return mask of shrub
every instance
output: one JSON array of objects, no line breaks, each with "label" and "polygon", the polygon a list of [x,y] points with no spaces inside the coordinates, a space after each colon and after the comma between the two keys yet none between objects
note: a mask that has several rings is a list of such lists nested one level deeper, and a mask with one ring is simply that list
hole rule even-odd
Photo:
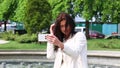
[{"label": "shrub", "polygon": [[111,39],[108,43],[109,48],[118,48],[119,49],[120,48],[119,44],[116,43],[120,42],[116,39]]},{"label": "shrub", "polygon": [[103,48],[107,48],[116,49],[120,49],[120,45],[116,43],[120,42],[117,40],[119,39],[110,39],[105,43],[101,42],[101,44],[99,41],[98,45]]},{"label": "shrub", "polygon": [[28,35],[30,34],[25,34],[23,35],[22,35],[16,38],[16,41],[20,43],[28,43],[37,42],[37,35],[36,34]]},{"label": "shrub", "polygon": [[97,42],[97,45],[103,48],[109,48],[108,44],[107,46],[106,43]]},{"label": "shrub", "polygon": [[31,42],[37,42],[38,41],[37,36],[36,34],[32,34],[30,38],[31,40]]},{"label": "shrub", "polygon": [[12,31],[8,31],[10,32],[4,32],[0,34],[0,38],[7,40],[15,40],[18,35],[17,34],[13,34]]}]

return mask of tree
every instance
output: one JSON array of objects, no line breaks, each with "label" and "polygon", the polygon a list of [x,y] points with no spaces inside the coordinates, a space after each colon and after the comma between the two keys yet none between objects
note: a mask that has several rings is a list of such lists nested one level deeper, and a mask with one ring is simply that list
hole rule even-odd
[{"label": "tree", "polygon": [[103,9],[101,13],[101,19],[103,23],[105,21],[108,22],[120,23],[120,0],[105,0],[107,1],[103,2],[103,6],[102,7]]},{"label": "tree", "polygon": [[[74,9],[75,13],[81,14],[81,16],[82,16],[87,20],[91,20],[92,17],[95,17],[96,18],[96,22],[116,22],[117,23],[118,22],[119,24],[120,19],[119,18],[120,14],[119,16],[120,10],[120,3],[119,5],[120,1],[120,0],[80,0],[82,1],[78,0],[75,0],[74,5],[75,5]],[[82,12],[81,10],[82,8]]]},{"label": "tree", "polygon": [[25,28],[29,34],[34,33],[36,33],[42,31],[42,29],[44,29],[50,25],[51,15],[51,8],[49,4],[46,0],[20,0],[18,6],[17,11],[16,9],[16,14],[13,19],[20,22],[24,22]]},{"label": "tree", "polygon": [[57,15],[61,12],[66,12],[70,14],[71,14],[71,15],[74,19],[75,16],[73,12],[73,9],[72,0],[63,0],[65,1],[61,0],[57,0],[59,1],[53,0],[48,0],[49,4],[50,3],[52,9],[52,13],[53,21],[55,19]]},{"label": "tree", "polygon": [[[61,1],[63,0],[56,1],[52,0],[48,0],[48,1],[52,7],[52,11],[53,19],[55,19],[58,13],[62,12],[66,12],[70,14],[74,19],[76,15],[78,15],[82,16],[82,13],[88,13],[91,12],[86,10],[89,10],[88,7],[89,9],[88,5],[90,4],[86,5],[86,4],[90,2],[89,0],[84,2],[83,0],[67,0]],[[86,34],[88,35],[85,35],[89,37],[88,33],[89,35],[88,27],[89,29],[88,23],[89,25],[89,21],[87,21],[91,18],[88,14],[88,17],[87,14],[83,16],[85,16],[86,18],[87,15],[86,24],[87,23],[86,25],[87,29]]]},{"label": "tree", "polygon": [[19,0],[17,6],[16,11],[15,9],[15,14],[12,19],[13,20],[19,22],[24,22],[25,16],[26,18],[25,14],[27,13],[26,9],[27,9],[28,0]]},{"label": "tree", "polygon": [[57,12],[65,11],[63,12],[68,12],[70,15],[71,13],[74,18],[77,14],[78,15],[86,19],[86,35],[88,39],[89,37],[89,24],[90,24],[89,20],[92,20],[93,16],[94,17],[96,18],[96,22],[100,23],[103,22],[101,23],[106,22],[115,22],[119,23],[120,21],[120,0],[69,0],[61,1],[63,0],[56,1],[52,0],[48,0],[52,7],[52,14],[55,16],[53,16],[55,19],[56,15],[54,15],[59,13]]},{"label": "tree", "polygon": [[4,1],[0,1],[1,2],[0,7],[1,8],[0,11],[0,19],[3,20],[4,20],[4,27],[5,25],[4,30],[5,32],[6,30],[6,24],[9,18],[10,19],[14,14],[14,10],[16,9],[17,5],[17,1],[15,0],[2,0]]},{"label": "tree", "polygon": [[[75,7],[75,9],[77,9],[76,13],[81,14],[81,16],[83,16],[86,20],[86,29],[87,27],[86,31],[86,35],[88,39],[89,37],[88,33],[89,35],[89,24],[88,20],[92,20],[93,17],[95,17],[95,21],[98,23],[109,23],[109,22],[113,23],[111,22],[120,23],[120,3],[119,5],[120,1],[120,0],[84,0],[78,1],[76,0],[75,4],[73,4],[81,7]],[[83,10],[80,12],[78,10],[82,10],[81,9]]]},{"label": "tree", "polygon": [[6,26],[7,20],[10,20],[8,19],[19,22],[24,22],[25,27],[28,33],[35,33],[41,31],[43,29],[44,29],[50,25],[51,15],[51,8],[49,4],[46,0],[0,0],[0,19],[5,21],[5,29],[6,31]]},{"label": "tree", "polygon": [[0,3],[2,3],[2,0],[0,0]]},{"label": "tree", "polygon": [[[50,25],[51,15],[50,10],[51,12],[51,8],[49,4],[46,0],[33,0],[29,2],[27,9],[27,11],[25,19],[25,24],[26,28],[29,32],[30,33],[35,33],[41,31],[43,29],[44,29]],[[35,28],[30,28],[30,27],[34,27]]]}]

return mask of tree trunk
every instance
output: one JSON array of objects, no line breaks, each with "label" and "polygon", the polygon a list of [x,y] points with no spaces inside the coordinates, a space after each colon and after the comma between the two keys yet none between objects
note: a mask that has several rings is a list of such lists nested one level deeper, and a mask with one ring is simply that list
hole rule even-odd
[{"label": "tree trunk", "polygon": [[4,21],[4,33],[7,29],[6,25],[7,23],[7,21],[8,20]]},{"label": "tree trunk", "polygon": [[90,21],[86,20],[86,25],[85,23],[86,30],[86,34],[85,34],[87,39],[90,39],[89,32],[89,22]]}]

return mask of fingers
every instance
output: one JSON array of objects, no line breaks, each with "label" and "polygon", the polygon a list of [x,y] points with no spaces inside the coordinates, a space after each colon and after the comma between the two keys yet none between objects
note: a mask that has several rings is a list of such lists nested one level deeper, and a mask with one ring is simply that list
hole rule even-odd
[{"label": "fingers", "polygon": [[45,39],[50,38],[52,38],[50,39],[54,38],[54,35],[50,34],[45,36],[47,38]]},{"label": "fingers", "polygon": [[58,40],[55,36],[50,34],[51,35],[47,35],[46,37],[47,41],[53,44],[56,44]]},{"label": "fingers", "polygon": [[45,39],[47,39],[47,41],[52,42],[54,38],[54,36],[50,34],[50,35],[45,36]]}]

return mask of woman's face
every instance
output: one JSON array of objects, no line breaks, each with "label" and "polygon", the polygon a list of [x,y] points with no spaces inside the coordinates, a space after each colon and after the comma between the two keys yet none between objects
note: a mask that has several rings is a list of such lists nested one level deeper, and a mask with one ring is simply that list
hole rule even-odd
[{"label": "woman's face", "polygon": [[71,29],[69,25],[66,27],[66,20],[64,20],[60,22],[60,26],[61,32],[67,36],[69,36],[71,31]]}]

